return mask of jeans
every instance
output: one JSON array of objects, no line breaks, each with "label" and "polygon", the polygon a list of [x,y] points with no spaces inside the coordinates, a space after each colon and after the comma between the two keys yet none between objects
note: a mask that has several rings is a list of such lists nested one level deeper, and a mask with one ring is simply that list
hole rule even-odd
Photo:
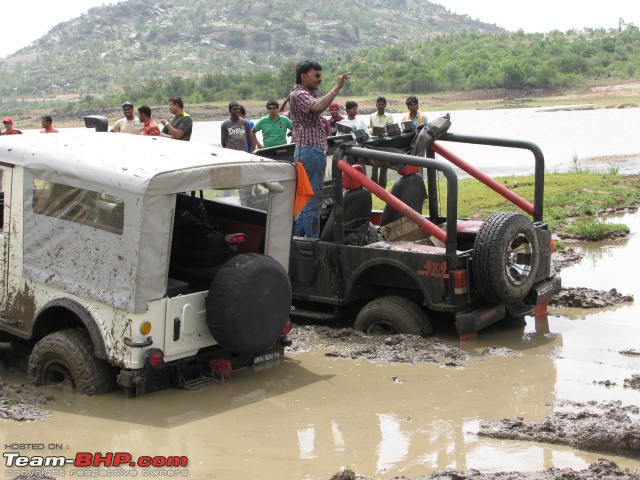
[{"label": "jeans", "polygon": [[294,236],[302,236],[316,238],[320,238],[320,214],[322,203],[322,194],[326,161],[326,153],[319,147],[306,145],[302,146],[296,145],[294,155],[294,160],[302,162],[314,192],[314,194],[300,212],[295,222],[293,232]]}]

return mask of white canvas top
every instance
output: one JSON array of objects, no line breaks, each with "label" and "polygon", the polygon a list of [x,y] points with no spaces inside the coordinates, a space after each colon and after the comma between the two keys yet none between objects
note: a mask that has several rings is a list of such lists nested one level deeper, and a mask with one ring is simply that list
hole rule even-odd
[{"label": "white canvas top", "polygon": [[[175,193],[189,189],[212,188],[250,184],[267,181],[277,181],[294,178],[295,173],[291,167],[284,162],[277,162],[247,153],[195,142],[187,142],[165,138],[115,133],[97,133],[91,130],[84,132],[72,133],[0,136],[0,162],[23,166],[36,176],[49,179],[49,172],[55,172],[64,177],[85,180],[94,185],[101,185],[136,194],[153,193]],[[218,179],[214,172],[219,169],[231,170]],[[246,169],[247,162],[260,164],[256,170]],[[246,167],[241,171],[229,167],[241,163]],[[229,174],[234,172],[247,178],[229,178]],[[202,177],[204,181],[198,181],[197,177]]]},{"label": "white canvas top", "polygon": [[[24,187],[21,210],[24,214],[23,263],[24,274],[31,279],[60,288],[65,291],[91,297],[113,306],[137,313],[145,311],[148,302],[163,297],[166,287],[176,193],[217,188],[234,188],[258,184],[271,184],[266,231],[265,253],[279,261],[286,269],[288,265],[296,181],[296,171],[291,163],[266,159],[251,154],[193,142],[117,133],[88,132],[5,136],[0,137],[0,163],[23,167]],[[124,200],[124,228],[121,235],[40,214],[34,210],[32,187],[37,178],[114,195]],[[14,207],[11,215],[19,215]]]}]

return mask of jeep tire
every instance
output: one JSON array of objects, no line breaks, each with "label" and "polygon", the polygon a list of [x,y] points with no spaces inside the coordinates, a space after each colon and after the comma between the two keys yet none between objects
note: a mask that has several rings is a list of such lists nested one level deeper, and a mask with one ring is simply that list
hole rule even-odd
[{"label": "jeep tire", "polygon": [[425,336],[433,333],[432,325],[423,309],[414,302],[406,298],[398,296],[385,296],[371,301],[362,308],[355,319],[354,328],[366,333],[387,335],[392,334],[409,334]]},{"label": "jeep tire", "polygon": [[226,350],[238,353],[258,353],[271,347],[278,339],[289,316],[292,292],[287,273],[280,263],[268,256],[254,253],[238,254],[229,259],[218,268],[213,279],[205,302],[207,323],[211,333],[219,345]]},{"label": "jeep tire", "polygon": [[498,212],[489,216],[482,226],[474,242],[473,250],[472,273],[475,286],[482,297],[488,302],[514,304],[524,299],[534,285],[539,257],[539,247],[536,234],[532,223],[525,215],[507,212]]},{"label": "jeep tire", "polygon": [[84,329],[75,328],[55,332],[46,336],[36,343],[29,357],[27,371],[30,380],[37,386],[50,385],[60,385],[72,387],[79,393],[90,395],[105,393],[115,388],[116,383],[115,371],[108,363],[95,357],[92,343],[89,335]]}]

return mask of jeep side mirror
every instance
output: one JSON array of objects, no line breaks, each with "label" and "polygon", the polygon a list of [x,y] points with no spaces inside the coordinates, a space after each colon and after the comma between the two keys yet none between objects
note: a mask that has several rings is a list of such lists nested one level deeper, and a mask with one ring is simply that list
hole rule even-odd
[{"label": "jeep side mirror", "polygon": [[85,128],[95,128],[96,132],[108,132],[108,121],[107,117],[95,115],[88,116],[84,117]]}]

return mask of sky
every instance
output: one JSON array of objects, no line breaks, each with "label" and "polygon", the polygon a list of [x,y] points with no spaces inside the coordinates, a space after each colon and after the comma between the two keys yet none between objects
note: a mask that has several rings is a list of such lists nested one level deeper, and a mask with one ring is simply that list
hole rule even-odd
[{"label": "sky", "polygon": [[[540,32],[578,30],[585,28],[618,28],[620,19],[627,23],[640,27],[640,2],[636,0],[609,0],[605,1],[565,0],[531,0],[527,2],[514,0],[431,0],[442,5],[453,13],[461,14],[514,31],[521,29],[527,33]],[[10,0],[2,5],[2,33],[3,39],[0,43],[0,57],[5,57],[45,35],[52,28],[59,23],[80,16],[92,7],[117,3],[126,0]]]}]

